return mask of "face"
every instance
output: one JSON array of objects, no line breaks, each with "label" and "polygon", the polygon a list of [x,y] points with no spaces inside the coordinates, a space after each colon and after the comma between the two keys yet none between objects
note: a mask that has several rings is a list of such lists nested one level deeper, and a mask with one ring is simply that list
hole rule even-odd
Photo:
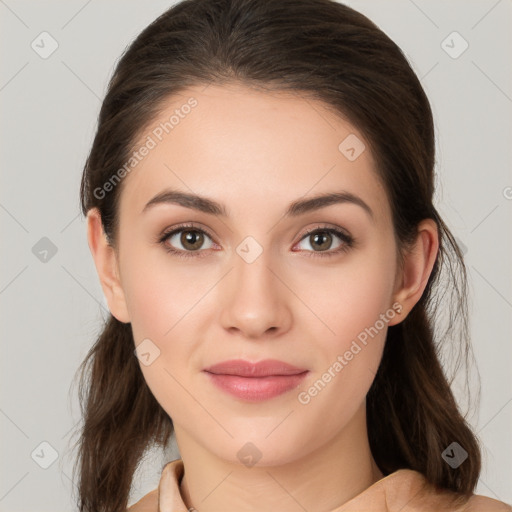
[{"label": "face", "polygon": [[[111,304],[111,311],[123,321],[131,322],[135,342],[146,354],[140,368],[154,396],[173,420],[178,441],[186,435],[223,459],[239,462],[238,451],[248,442],[255,444],[267,464],[286,463],[309,453],[339,436],[362,406],[381,359],[387,327],[399,321],[395,294],[397,250],[394,239],[390,207],[363,134],[315,100],[294,94],[258,92],[240,85],[218,86],[192,88],[169,100],[160,117],[152,122],[137,145],[149,148],[122,182],[117,262],[124,307]],[[216,378],[203,369],[234,358],[254,363],[271,358],[307,371],[298,377],[258,379],[259,384],[244,386],[250,379]],[[179,204],[166,200],[160,195],[171,190],[201,196],[219,204],[225,215],[194,209],[191,202]],[[356,200],[326,203],[316,208],[297,208],[287,214],[292,203],[331,193],[350,194]],[[221,389],[220,384],[243,387],[239,395]],[[173,114],[172,129],[165,125]]]}]

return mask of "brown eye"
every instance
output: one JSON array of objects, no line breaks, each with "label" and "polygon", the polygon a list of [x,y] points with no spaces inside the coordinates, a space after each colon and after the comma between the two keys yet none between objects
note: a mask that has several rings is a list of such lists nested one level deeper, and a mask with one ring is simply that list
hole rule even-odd
[{"label": "brown eye", "polygon": [[309,236],[310,240],[312,241],[311,246],[314,248],[318,248],[321,252],[329,249],[331,245],[333,237],[330,233],[324,232],[317,232]]},{"label": "brown eye", "polygon": [[204,241],[204,235],[198,231],[194,230],[187,231],[181,231],[180,242],[185,249],[196,250],[200,248]]},{"label": "brown eye", "polygon": [[201,230],[186,228],[181,228],[174,231],[165,236],[163,241],[173,249],[177,251],[193,252],[197,252],[202,249],[208,249],[212,246],[204,247],[205,239],[211,239],[206,233]]},{"label": "brown eye", "polygon": [[[352,236],[339,229],[328,227],[318,227],[304,234],[298,245],[300,251],[305,252],[307,256],[320,257],[324,257],[335,256],[348,251],[354,246],[355,240]],[[305,242],[309,242],[311,249],[299,246]],[[337,238],[338,244],[333,245]]]},{"label": "brown eye", "polygon": [[[343,242],[348,245],[349,241],[347,236],[337,230],[325,229],[317,229],[308,233],[302,238],[300,244],[307,240],[314,253],[315,252],[324,252],[332,249],[334,250],[343,245]],[[336,237],[340,241],[333,247]]]}]

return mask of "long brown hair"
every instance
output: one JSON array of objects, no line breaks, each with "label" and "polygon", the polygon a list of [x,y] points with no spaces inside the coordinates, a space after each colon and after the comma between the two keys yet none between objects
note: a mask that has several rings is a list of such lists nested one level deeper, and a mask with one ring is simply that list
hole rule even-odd
[{"label": "long brown hair", "polygon": [[[185,0],[171,7],[140,33],[119,59],[100,110],[96,134],[84,167],[80,192],[82,214],[98,207],[109,243],[115,248],[118,222],[118,203],[123,183],[105,193],[104,185],[127,163],[139,137],[171,96],[193,85],[239,82],[263,90],[287,90],[319,100],[356,127],[368,140],[391,207],[397,248],[403,250],[416,238],[419,221],[429,217],[437,223],[440,241],[439,254],[421,299],[402,322],[389,328],[382,362],[367,397],[368,435],[373,456],[384,476],[401,468],[417,470],[438,488],[455,491],[465,500],[473,491],[479,478],[481,458],[478,440],[459,410],[440,360],[443,343],[456,348],[457,360],[467,362],[471,351],[468,334],[466,269],[459,246],[433,205],[435,152],[434,124],[429,102],[419,81],[399,47],[368,18],[343,4],[328,0]],[[147,387],[136,358],[131,327],[110,315],[94,345],[81,365],[79,396],[83,420],[78,445],[79,511],[118,512],[127,508],[133,475],[146,450],[153,445],[165,447],[173,431],[173,423]],[[442,459],[442,452],[455,440],[470,456],[455,470]],[[440,331],[440,309],[446,321],[446,330]]]}]

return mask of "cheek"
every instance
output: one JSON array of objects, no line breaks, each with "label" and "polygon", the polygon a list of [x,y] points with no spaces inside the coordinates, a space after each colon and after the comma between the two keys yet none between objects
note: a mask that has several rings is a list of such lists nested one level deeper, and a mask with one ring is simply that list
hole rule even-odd
[{"label": "cheek", "polygon": [[319,290],[309,293],[308,297],[323,322],[315,322],[314,336],[317,340],[317,346],[323,353],[321,362],[312,376],[299,401],[302,405],[313,404],[313,408],[331,407],[337,413],[332,417],[350,417],[363,400],[374,379],[381,359],[389,322],[395,317],[396,311],[391,307],[394,276],[394,255],[392,247],[383,251],[381,246],[381,252],[369,252],[347,260],[345,264],[340,266],[339,271],[330,273],[329,279],[325,279],[323,295]]},{"label": "cheek", "polygon": [[152,342],[147,342],[152,359],[150,365],[144,365],[141,359],[140,365],[144,378],[154,397],[170,417],[176,422],[189,415],[190,397],[183,389],[189,387],[187,371],[189,362],[196,346],[190,329],[194,330],[194,304],[199,309],[198,299],[207,292],[207,286],[191,285],[190,274],[186,275],[168,265],[140,265],[136,272],[132,272],[130,280],[126,287],[128,291],[127,300],[135,346],[148,339]]},{"label": "cheek", "polygon": [[136,253],[125,260],[125,273],[127,277],[123,284],[124,291],[136,343],[145,338],[153,338],[162,342],[168,339],[181,327],[180,323],[193,313],[196,306],[200,306],[199,301],[207,293],[211,281],[207,276],[188,270],[184,272],[182,265],[173,261],[162,250],[162,254],[148,255],[151,257],[138,257]]},{"label": "cheek", "polygon": [[[389,250],[380,253],[367,251],[347,258],[336,270],[330,269],[319,279],[318,273],[313,280],[302,281],[301,292],[322,321],[317,323],[316,332],[324,342],[331,340],[336,349],[343,349],[353,339],[373,326],[379,319],[381,314],[385,314],[391,307],[395,271],[393,251]],[[379,323],[379,331],[383,326]]]},{"label": "cheek", "polygon": [[333,434],[347,424],[361,406],[373,382],[381,360],[387,332],[387,323],[381,315],[389,319],[393,317],[382,306],[384,302],[375,287],[367,287],[368,295],[355,293],[337,304],[338,314],[331,325],[336,334],[330,336],[330,342],[318,342],[318,349],[324,351],[314,373],[297,394],[297,401],[302,412],[302,418],[309,418],[314,422],[315,418],[322,417],[324,432]]}]

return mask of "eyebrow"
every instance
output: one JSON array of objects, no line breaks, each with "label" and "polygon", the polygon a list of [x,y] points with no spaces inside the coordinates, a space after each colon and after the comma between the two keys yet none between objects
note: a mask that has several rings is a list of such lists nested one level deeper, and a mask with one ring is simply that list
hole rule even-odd
[{"label": "eyebrow", "polygon": [[[230,217],[224,205],[206,197],[177,190],[167,189],[152,198],[145,206],[142,211],[143,213],[160,204],[174,204],[199,211],[208,214],[223,217]],[[296,200],[289,205],[284,217],[295,217],[330,205],[344,203],[354,204],[361,207],[368,215],[373,222],[375,219],[373,211],[363,199],[347,191],[335,192],[322,194],[306,199]]]}]

